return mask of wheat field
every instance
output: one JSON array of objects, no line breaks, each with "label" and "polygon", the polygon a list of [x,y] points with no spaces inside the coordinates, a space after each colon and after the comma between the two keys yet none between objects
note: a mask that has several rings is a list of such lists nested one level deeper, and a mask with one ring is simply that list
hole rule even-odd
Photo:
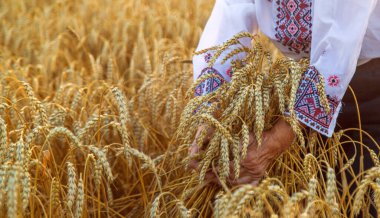
[{"label": "wheat field", "polygon": [[[295,62],[284,58],[270,45],[265,39],[257,39],[254,48],[247,48],[249,67],[237,66],[232,83],[224,86],[210,96],[194,98],[192,91],[194,87],[191,58],[213,5],[213,1],[189,0],[7,0],[1,0],[0,5],[0,194],[0,217],[226,217],[354,217],[357,213],[369,218],[370,207],[380,211],[380,163],[377,150],[371,150],[363,142],[350,139],[347,132],[358,131],[363,137],[372,138],[360,129],[340,130],[329,140],[314,132],[295,128],[297,139],[290,148],[271,165],[265,177],[257,187],[249,186],[233,187],[203,182],[204,173],[215,162],[221,170],[220,176],[228,177],[228,160],[234,160],[234,172],[238,173],[239,160],[246,155],[236,150],[236,142],[246,137],[248,131],[255,131],[257,136],[270,127],[291,100],[300,74],[308,61]],[[188,149],[201,122],[215,127],[217,131],[202,159],[202,169],[199,173],[188,168]],[[371,160],[373,168],[354,174],[352,163],[362,156],[363,150],[370,153]],[[358,154],[350,158],[343,152],[343,146],[355,146]],[[222,103],[218,106],[202,107],[204,103],[217,96]]]}]

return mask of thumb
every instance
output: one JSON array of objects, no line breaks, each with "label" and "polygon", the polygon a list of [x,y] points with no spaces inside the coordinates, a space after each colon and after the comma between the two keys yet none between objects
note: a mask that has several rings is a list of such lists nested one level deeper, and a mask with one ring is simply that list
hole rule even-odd
[{"label": "thumb", "polygon": [[195,141],[194,141],[190,147],[189,150],[189,154],[190,156],[194,156],[199,153],[199,147]]}]

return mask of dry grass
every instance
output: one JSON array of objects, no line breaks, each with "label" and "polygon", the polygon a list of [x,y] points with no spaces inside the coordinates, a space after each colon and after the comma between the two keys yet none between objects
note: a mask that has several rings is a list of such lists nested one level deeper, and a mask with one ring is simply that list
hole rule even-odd
[{"label": "dry grass", "polygon": [[[233,82],[206,97],[192,98],[192,74],[191,57],[213,3],[199,0],[189,1],[167,0],[96,0],[80,1],[58,0],[36,0],[24,1],[2,0],[0,4],[1,27],[0,32],[0,216],[53,217],[208,217],[213,214],[218,217],[235,216],[270,217],[314,216],[321,217],[340,216],[349,217],[359,212],[367,216],[370,204],[380,208],[379,169],[378,150],[370,152],[375,167],[348,180],[346,176],[353,175],[352,164],[356,157],[346,157],[342,146],[356,146],[358,159],[367,147],[359,141],[352,142],[347,133],[361,129],[343,130],[327,141],[315,133],[297,129],[298,139],[285,154],[275,161],[258,187],[244,186],[230,189],[200,182],[210,166],[219,166],[222,181],[229,176],[227,161],[233,160],[235,176],[239,173],[239,161],[245,157],[249,131],[255,131],[259,142],[261,132],[269,128],[295,96],[295,88],[300,75],[307,62],[296,63],[282,58],[277,53],[256,44],[247,60],[249,64],[244,67],[236,62]],[[216,131],[203,157],[200,175],[186,169],[188,148],[200,123],[215,127]],[[203,107],[204,103],[213,98],[219,99],[220,104]],[[251,37],[244,33],[229,42],[220,49],[237,42],[239,37]],[[239,138],[243,138],[243,150],[237,149]],[[230,55],[250,50],[241,47]],[[349,190],[353,186],[359,186],[356,190]],[[369,137],[362,131],[362,137]]]}]

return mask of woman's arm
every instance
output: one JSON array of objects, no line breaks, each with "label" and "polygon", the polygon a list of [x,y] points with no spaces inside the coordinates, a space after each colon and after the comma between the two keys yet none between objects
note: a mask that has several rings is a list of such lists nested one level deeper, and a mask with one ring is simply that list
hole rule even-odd
[{"label": "woman's arm", "polygon": [[[299,86],[293,108],[296,116],[300,122],[315,130],[320,133],[329,137],[333,134],[337,118],[341,108],[341,101],[355,72],[363,41],[366,32],[370,17],[377,3],[377,0],[347,0],[343,2],[338,0],[333,0],[329,1],[315,1],[313,9],[314,11],[312,33],[311,55],[310,66],[304,74]],[[327,99],[324,99],[319,86],[326,90]]]},{"label": "woman's arm", "polygon": [[[202,35],[197,51],[201,50],[222,44],[235,35],[240,32],[250,32],[254,34],[258,31],[254,1],[250,0],[217,0],[212,13]],[[272,129],[264,133],[262,146],[258,147],[252,132],[250,135],[250,144],[248,151],[247,158],[242,161],[241,178],[230,178],[230,183],[235,184],[250,183],[254,183],[258,181],[264,173],[266,168],[272,160],[286,150],[291,144],[294,138],[294,134],[291,127],[282,119],[276,123]],[[210,69],[207,62],[212,58],[212,51],[201,55],[197,55],[193,57],[194,73],[194,81],[205,73],[213,73],[221,75],[225,80],[220,82],[229,82],[231,78],[229,70],[231,66],[230,62],[220,63],[224,56],[223,53],[220,57]],[[215,90],[211,87],[207,87],[210,82],[204,81],[204,86],[198,86],[195,91],[195,95],[203,95]],[[189,151],[190,155],[195,155],[200,151],[195,139]],[[198,162],[192,159],[190,166],[195,169],[198,167]],[[240,42],[246,46],[251,46],[251,41],[248,39]],[[213,181],[215,178],[214,174],[210,173],[205,177]],[[244,53],[233,57],[236,59],[240,59],[244,58]],[[202,125],[198,130],[197,137],[202,130]],[[212,134],[212,129],[208,134]],[[232,46],[230,50],[235,49]]]},{"label": "woman's arm", "polygon": [[[311,56],[310,66],[304,74],[298,89],[296,99],[292,108],[301,125],[307,126],[315,130],[320,133],[330,137],[333,133],[336,124],[336,120],[340,111],[341,101],[356,69],[364,37],[366,32],[370,17],[377,3],[377,0],[367,0],[359,1],[353,0],[343,1],[333,0],[331,1],[314,1],[314,11]],[[280,120],[272,129],[264,133],[262,147],[257,147],[255,143],[250,143],[249,154],[242,164],[242,168],[240,178],[231,180],[231,184],[257,184],[259,180],[263,175],[268,166],[276,157],[289,148],[295,136],[291,128],[284,120]],[[321,91],[321,88],[325,90],[327,95],[327,102],[329,109],[325,106]]]}]

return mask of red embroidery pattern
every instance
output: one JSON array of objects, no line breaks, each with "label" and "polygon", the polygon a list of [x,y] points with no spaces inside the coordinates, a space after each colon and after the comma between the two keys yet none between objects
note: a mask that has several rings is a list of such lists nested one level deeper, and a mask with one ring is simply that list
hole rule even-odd
[{"label": "red embroidery pattern", "polygon": [[209,63],[212,57],[212,54],[210,53],[206,53],[204,57],[205,62],[208,63]]},{"label": "red embroidery pattern", "polygon": [[232,68],[229,68],[226,72],[227,76],[231,78],[232,78],[232,72],[233,74]]},{"label": "red embroidery pattern", "polygon": [[340,82],[340,80],[338,76],[334,75],[333,75],[329,77],[328,80],[328,85],[334,87],[338,86]]},{"label": "red embroidery pattern", "polygon": [[214,91],[218,89],[225,81],[223,78],[223,77],[216,69],[211,67],[208,67],[203,69],[199,77],[198,78],[206,74],[213,74],[216,76],[204,80],[199,84],[196,86],[195,91],[195,96],[200,96],[205,95]]},{"label": "red embroidery pattern", "polygon": [[275,27],[276,32],[275,36],[280,43],[289,48],[289,50],[298,53],[302,52],[309,53],[311,41],[312,33],[312,17],[311,12],[312,4],[312,0],[277,0],[277,12],[276,29]]},{"label": "red embroidery pattern", "polygon": [[301,121],[317,131],[325,134],[329,134],[328,130],[334,115],[339,105],[340,101],[336,101],[338,99],[327,96],[330,108],[330,113],[327,112],[323,106],[320,99],[320,93],[319,93],[316,85],[319,83],[319,73],[316,68],[311,66],[304,74],[299,86],[296,96],[295,108],[294,108],[297,118]]}]

